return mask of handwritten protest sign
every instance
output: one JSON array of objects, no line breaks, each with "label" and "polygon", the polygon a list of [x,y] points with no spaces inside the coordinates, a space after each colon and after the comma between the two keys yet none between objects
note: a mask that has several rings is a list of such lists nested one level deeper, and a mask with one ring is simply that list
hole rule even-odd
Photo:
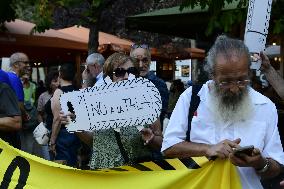
[{"label": "handwritten protest sign", "polygon": [[[266,42],[266,38],[268,34],[269,23],[271,11],[272,0],[249,0],[249,4],[247,16],[246,26],[244,39],[245,43],[248,47],[251,54],[258,54],[262,51],[264,51]],[[256,59],[252,60],[251,69],[256,69],[258,70],[260,68],[261,64],[260,60]]]},{"label": "handwritten protest sign", "polygon": [[74,109],[76,117],[67,127],[68,132],[83,131],[90,131],[113,128],[118,128],[132,126],[136,126],[148,124],[152,124],[159,117],[162,105],[159,91],[150,81],[144,78],[136,78],[129,80],[125,80],[117,82],[106,83],[102,85],[88,88],[81,90],[62,94],[60,98],[61,107],[64,112],[66,112],[68,108],[67,104],[71,103]]}]

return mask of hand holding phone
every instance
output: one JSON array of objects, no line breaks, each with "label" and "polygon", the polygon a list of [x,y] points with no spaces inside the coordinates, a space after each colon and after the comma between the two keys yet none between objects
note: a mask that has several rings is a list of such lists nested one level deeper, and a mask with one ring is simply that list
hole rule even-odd
[{"label": "hand holding phone", "polygon": [[253,145],[249,145],[249,146],[240,147],[236,148],[233,149],[233,154],[238,157],[239,157],[243,154],[250,156],[252,156],[252,153],[254,149],[254,146]]}]

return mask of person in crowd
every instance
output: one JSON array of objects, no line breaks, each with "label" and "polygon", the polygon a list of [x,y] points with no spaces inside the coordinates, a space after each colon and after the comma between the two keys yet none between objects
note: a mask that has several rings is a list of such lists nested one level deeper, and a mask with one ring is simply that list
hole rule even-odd
[{"label": "person in crowd", "polygon": [[[265,74],[266,78],[269,82],[269,83],[273,88],[282,100],[284,100],[284,80],[275,69],[271,65],[268,57],[262,52],[261,52],[259,57],[257,58],[260,58],[262,63],[261,65],[261,69],[264,74]],[[281,185],[283,189],[284,187],[284,180],[280,182],[280,187]],[[280,124],[279,126],[281,126]],[[279,130],[281,130],[280,128]]]},{"label": "person in crowd", "polygon": [[32,82],[30,80],[30,72],[27,70],[21,77],[24,93],[24,106],[25,110],[29,115],[30,119],[24,122],[23,121],[22,129],[20,133],[21,143],[21,150],[22,150],[31,154],[43,157],[42,150],[41,146],[37,143],[33,136],[33,132],[39,122],[37,120],[37,111],[35,105],[35,95],[36,85]]},{"label": "person in crowd", "polygon": [[27,67],[29,63],[29,59],[27,55],[23,53],[19,52],[15,53],[10,56],[10,63],[11,71],[9,72],[7,72],[10,81],[18,99],[19,104],[22,115],[23,121],[25,121],[29,120],[29,116],[25,110],[24,105],[24,95],[23,86],[20,77],[25,73],[26,67]]},{"label": "person in crowd", "polygon": [[[148,161],[152,159],[152,149],[160,149],[162,140],[160,124],[159,119],[148,127],[143,128],[140,133],[136,127],[130,127],[120,128],[119,132],[113,129],[109,129],[92,132],[78,132],[77,134],[80,138],[83,141],[93,148],[90,163],[90,169],[105,168],[111,168],[119,166],[133,164],[145,161]],[[128,79],[129,73],[139,77],[139,66],[137,60],[121,53],[113,53],[106,61],[103,69],[104,77],[109,77],[114,82],[116,82]],[[68,123],[67,116],[61,113],[61,123]]]},{"label": "person in crowd", "polygon": [[266,78],[269,82],[270,84],[281,98],[282,99],[284,99],[284,80],[275,69],[271,65],[268,57],[262,52],[261,51],[260,56],[262,62],[261,69],[264,74],[265,74]]},{"label": "person in crowd", "polygon": [[57,71],[52,71],[50,72],[49,72],[45,79],[45,84],[47,91],[44,92],[39,96],[38,101],[37,107],[38,115],[38,121],[41,122],[46,123],[46,119],[45,104],[50,100],[53,95],[55,91],[59,86],[59,72]]},{"label": "person in crowd", "polygon": [[48,88],[46,88],[43,80],[39,80],[37,84],[36,93],[36,101],[38,101],[40,95],[48,90],[46,89]]},{"label": "person in crowd", "polygon": [[[242,41],[229,38],[225,36],[219,36],[208,53],[206,66],[208,71],[211,75],[212,79],[204,84],[198,94],[200,98],[200,102],[190,124],[188,124],[188,118],[189,108],[192,92],[192,88],[187,89],[180,97],[173,112],[167,128],[165,134],[162,146],[162,150],[165,155],[169,157],[181,157],[204,156],[224,159],[228,159],[236,166],[241,178],[241,183],[243,188],[263,188],[260,182],[260,178],[276,177],[281,172],[281,166],[284,162],[284,155],[277,127],[277,111],[274,104],[266,97],[252,89],[249,85],[250,81],[249,78],[250,56],[248,49]],[[249,145],[255,145],[251,154],[242,154],[238,156],[233,153],[233,148]],[[187,136],[187,131],[189,131],[189,140],[186,140]]]},{"label": "person in crowd", "polygon": [[35,97],[36,85],[32,82],[30,82],[30,75],[27,73],[26,73],[22,75],[21,78],[23,86],[24,96],[24,105],[26,101],[27,102],[31,104],[32,105],[36,104],[35,103]]},{"label": "person in crowd", "polygon": [[6,84],[12,88],[11,81],[10,83],[9,77],[7,73],[1,69],[0,70],[0,82],[6,83]]},{"label": "person in crowd", "polygon": [[17,133],[21,128],[22,122],[21,117],[21,113],[18,105],[18,101],[13,90],[6,83],[2,82],[0,82],[0,132],[0,138],[5,141],[7,142],[14,147],[20,149],[20,141]]},{"label": "person in crowd", "polygon": [[183,93],[185,89],[184,84],[180,79],[176,79],[178,80],[174,80],[171,85],[170,90],[169,101],[168,108],[168,112],[167,114],[169,119],[171,115],[173,110],[180,95]]},{"label": "person in crowd", "polygon": [[[50,150],[56,161],[57,160],[61,160],[66,161],[67,165],[75,167],[77,164],[77,152],[80,147],[80,141],[78,137],[74,133],[70,133],[67,131],[65,126],[60,123],[60,119],[59,114],[61,109],[60,104],[60,95],[64,93],[73,91],[78,89],[72,84],[75,76],[75,70],[72,64],[63,64],[59,70],[59,78],[60,88],[55,90],[53,96],[50,101],[50,109],[46,111],[47,115],[47,120],[53,120],[51,126],[49,121],[46,125],[48,129],[51,129],[50,146]],[[69,111],[73,113],[73,107],[69,104]]]},{"label": "person in crowd", "polygon": [[165,116],[167,112],[169,96],[169,91],[168,91],[166,83],[161,79],[154,74],[154,72],[150,71],[151,57],[151,53],[148,45],[146,44],[134,44],[131,46],[130,55],[131,57],[136,58],[139,62],[140,77],[141,76],[145,78],[146,78],[152,82],[159,91],[161,96],[162,102],[162,108],[160,117],[161,123],[162,123]]},{"label": "person in crowd", "polygon": [[[49,72],[45,79],[45,85],[47,89],[47,91],[41,94],[38,99],[37,109],[38,113],[38,121],[39,123],[43,122],[46,126],[46,124],[52,125],[53,120],[51,116],[48,117],[49,119],[48,121],[47,118],[47,113],[45,112],[49,110],[51,115],[52,113],[50,107],[51,107],[51,103],[50,100],[53,95],[54,91],[59,87],[59,75],[58,71],[52,71],[50,72]],[[50,160],[50,158],[47,145],[42,145],[43,157],[48,160]],[[47,106],[46,105],[49,100],[49,106]],[[46,110],[46,106],[47,108],[47,110]]]},{"label": "person in crowd", "polygon": [[103,82],[103,67],[105,60],[103,56],[101,54],[97,53],[93,53],[89,55],[86,60],[86,65],[85,69],[82,74],[83,84],[82,83],[82,88],[90,87],[94,86],[95,83],[100,84]]}]

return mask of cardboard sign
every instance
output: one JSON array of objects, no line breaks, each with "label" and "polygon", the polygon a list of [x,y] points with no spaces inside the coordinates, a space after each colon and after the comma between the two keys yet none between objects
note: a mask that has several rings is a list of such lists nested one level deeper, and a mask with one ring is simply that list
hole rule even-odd
[{"label": "cardboard sign", "polygon": [[[244,40],[245,43],[248,47],[251,54],[258,54],[265,49],[266,39],[268,32],[270,16],[271,12],[272,0],[249,0],[249,4],[247,16],[246,26]],[[261,64],[260,60],[252,60],[251,70],[252,69],[256,69],[258,70],[260,68]]]},{"label": "cardboard sign", "polygon": [[133,79],[116,82],[106,83],[102,85],[88,88],[81,90],[62,94],[60,98],[60,103],[63,111],[67,112],[68,108],[67,104],[71,103],[75,111],[76,119],[67,126],[67,130],[70,132],[81,131],[90,131],[114,128],[119,128],[131,126],[138,126],[148,124],[152,124],[159,117],[162,105],[161,97],[157,88],[148,80],[144,78],[135,78]]}]

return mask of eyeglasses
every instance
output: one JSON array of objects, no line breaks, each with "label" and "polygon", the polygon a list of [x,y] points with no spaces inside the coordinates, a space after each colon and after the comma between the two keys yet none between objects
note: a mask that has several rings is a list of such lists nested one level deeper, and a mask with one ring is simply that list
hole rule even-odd
[{"label": "eyeglasses", "polygon": [[131,47],[133,49],[141,48],[145,49],[149,49],[149,45],[145,44],[132,44]]},{"label": "eyeglasses", "polygon": [[113,72],[113,74],[117,77],[124,77],[126,73],[130,74],[130,73],[136,76],[139,75],[139,71],[134,67],[130,67],[126,70],[123,68],[116,68]]},{"label": "eyeglasses", "polygon": [[136,58],[139,63],[140,61],[145,64],[148,63],[149,63],[149,59],[147,57],[141,58],[143,59]]},{"label": "eyeglasses", "polygon": [[249,83],[250,85],[250,80],[238,80],[240,81],[236,81],[224,82],[226,81],[218,83],[218,85],[222,88],[230,88],[231,85],[234,84],[241,88],[243,88],[247,86]]}]

